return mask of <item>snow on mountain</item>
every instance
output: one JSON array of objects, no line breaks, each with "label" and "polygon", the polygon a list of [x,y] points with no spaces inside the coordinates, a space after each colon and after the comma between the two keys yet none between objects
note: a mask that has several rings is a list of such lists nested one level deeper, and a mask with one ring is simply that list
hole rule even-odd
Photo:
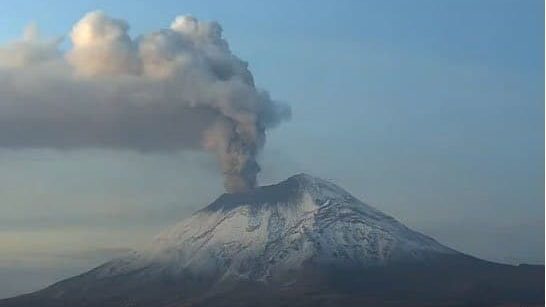
[{"label": "snow on mountain", "polygon": [[160,274],[166,272],[170,274],[191,274],[197,276],[215,276],[222,279],[230,278],[266,281],[300,269],[304,265],[311,264],[374,266],[395,262],[418,261],[440,254],[453,254],[457,252],[420,233],[411,230],[393,218],[365,204],[334,184],[305,174],[298,174],[276,185],[261,187],[249,192],[223,195],[207,207],[195,213],[190,217],[160,234],[148,248],[108,263],[98,268],[95,272],[99,277],[108,277],[145,269],[150,274]]},{"label": "snow on mountain", "polygon": [[544,305],[544,266],[514,266],[491,263],[455,251],[418,232],[413,231],[391,217],[365,204],[334,184],[301,173],[278,184],[258,188],[249,192],[223,195],[207,207],[162,233],[145,249],[109,262],[92,270],[54,284],[40,291],[0,301],[1,307],[150,307],[193,306],[197,307],[316,306],[497,306]]}]

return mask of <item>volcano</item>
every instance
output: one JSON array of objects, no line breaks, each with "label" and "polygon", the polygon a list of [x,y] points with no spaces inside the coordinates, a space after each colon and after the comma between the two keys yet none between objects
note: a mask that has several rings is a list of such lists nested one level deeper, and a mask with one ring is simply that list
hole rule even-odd
[{"label": "volcano", "polygon": [[457,306],[544,305],[544,266],[530,265],[513,266],[484,261],[454,250],[421,233],[412,230],[393,218],[364,203],[333,183],[301,173],[275,185],[260,187],[252,191],[222,195],[212,203],[159,235],[148,247],[111,261],[81,275],[62,281],[40,291],[0,301],[0,307],[67,306],[77,307],[140,306],[378,306]]}]

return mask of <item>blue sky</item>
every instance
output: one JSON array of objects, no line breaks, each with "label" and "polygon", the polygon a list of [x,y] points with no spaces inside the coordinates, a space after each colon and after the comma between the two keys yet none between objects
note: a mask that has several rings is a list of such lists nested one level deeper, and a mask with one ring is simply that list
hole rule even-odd
[{"label": "blue sky", "polygon": [[[544,1],[319,1],[122,1],[23,1],[0,1],[0,43],[16,39],[27,24],[35,22],[46,37],[65,36],[84,14],[96,8],[130,23],[132,36],[167,27],[176,15],[187,14],[220,23],[234,53],[249,63],[257,84],[270,92],[273,98],[292,105],[293,118],[271,132],[262,157],[261,183],[272,183],[298,172],[307,172],[335,181],[365,201],[456,249],[494,261],[544,263]],[[92,267],[126,248],[134,247],[152,237],[157,231],[203,206],[222,191],[221,181],[207,154],[143,155],[135,153],[91,150],[74,152],[0,150],[0,245],[0,272],[9,272],[10,282],[0,279],[0,296],[24,291]],[[199,181],[211,182],[212,187],[203,188]]]}]

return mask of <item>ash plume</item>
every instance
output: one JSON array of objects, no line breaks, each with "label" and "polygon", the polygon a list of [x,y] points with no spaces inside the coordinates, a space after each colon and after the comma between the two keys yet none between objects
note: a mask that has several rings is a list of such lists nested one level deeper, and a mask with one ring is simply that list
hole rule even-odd
[{"label": "ash plume", "polygon": [[228,192],[242,191],[254,187],[259,167],[256,158],[265,143],[266,130],[289,118],[291,109],[272,100],[267,92],[256,88],[247,64],[232,53],[218,23],[200,21],[190,16],[177,17],[169,28],[132,38],[128,33],[129,25],[123,20],[112,18],[99,11],[87,13],[70,32],[71,48],[61,52],[60,39],[46,40],[40,38],[36,27],[32,26],[27,29],[22,39],[0,47],[0,148],[53,148],[58,149],[103,148],[137,150],[142,152],[188,150],[207,150],[215,152],[225,178],[225,187]]}]

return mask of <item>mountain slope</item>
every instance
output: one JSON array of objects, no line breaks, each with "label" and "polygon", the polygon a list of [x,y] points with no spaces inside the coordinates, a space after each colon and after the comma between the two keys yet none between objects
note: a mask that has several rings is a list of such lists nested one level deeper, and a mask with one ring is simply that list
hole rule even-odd
[{"label": "mountain slope", "polygon": [[264,187],[251,193],[225,194],[203,210],[198,211],[193,216],[159,235],[149,250],[136,254],[133,259],[121,259],[106,266],[103,270],[106,275],[127,272],[156,262],[174,272],[190,271],[195,274],[203,275],[220,274],[222,278],[234,278],[266,281],[279,274],[298,269],[304,263],[371,266],[384,264],[395,261],[414,261],[440,254],[451,254],[456,252],[419,233],[412,231],[392,218],[361,202],[335,185],[307,175],[297,175],[278,185]]},{"label": "mountain slope", "polygon": [[336,185],[301,173],[275,185],[263,187],[246,193],[224,194],[211,204],[180,223],[160,234],[148,248],[109,262],[87,273],[61,282],[36,293],[0,302],[0,306],[183,306],[188,304],[197,306],[274,305],[275,300],[282,299],[289,305],[313,306],[320,304],[327,306],[343,303],[349,305],[374,304],[408,305],[415,304],[494,304],[502,302],[540,302],[543,297],[543,267],[526,266],[518,267],[489,263],[459,253],[418,232],[413,231],[394,219],[363,203]]}]

